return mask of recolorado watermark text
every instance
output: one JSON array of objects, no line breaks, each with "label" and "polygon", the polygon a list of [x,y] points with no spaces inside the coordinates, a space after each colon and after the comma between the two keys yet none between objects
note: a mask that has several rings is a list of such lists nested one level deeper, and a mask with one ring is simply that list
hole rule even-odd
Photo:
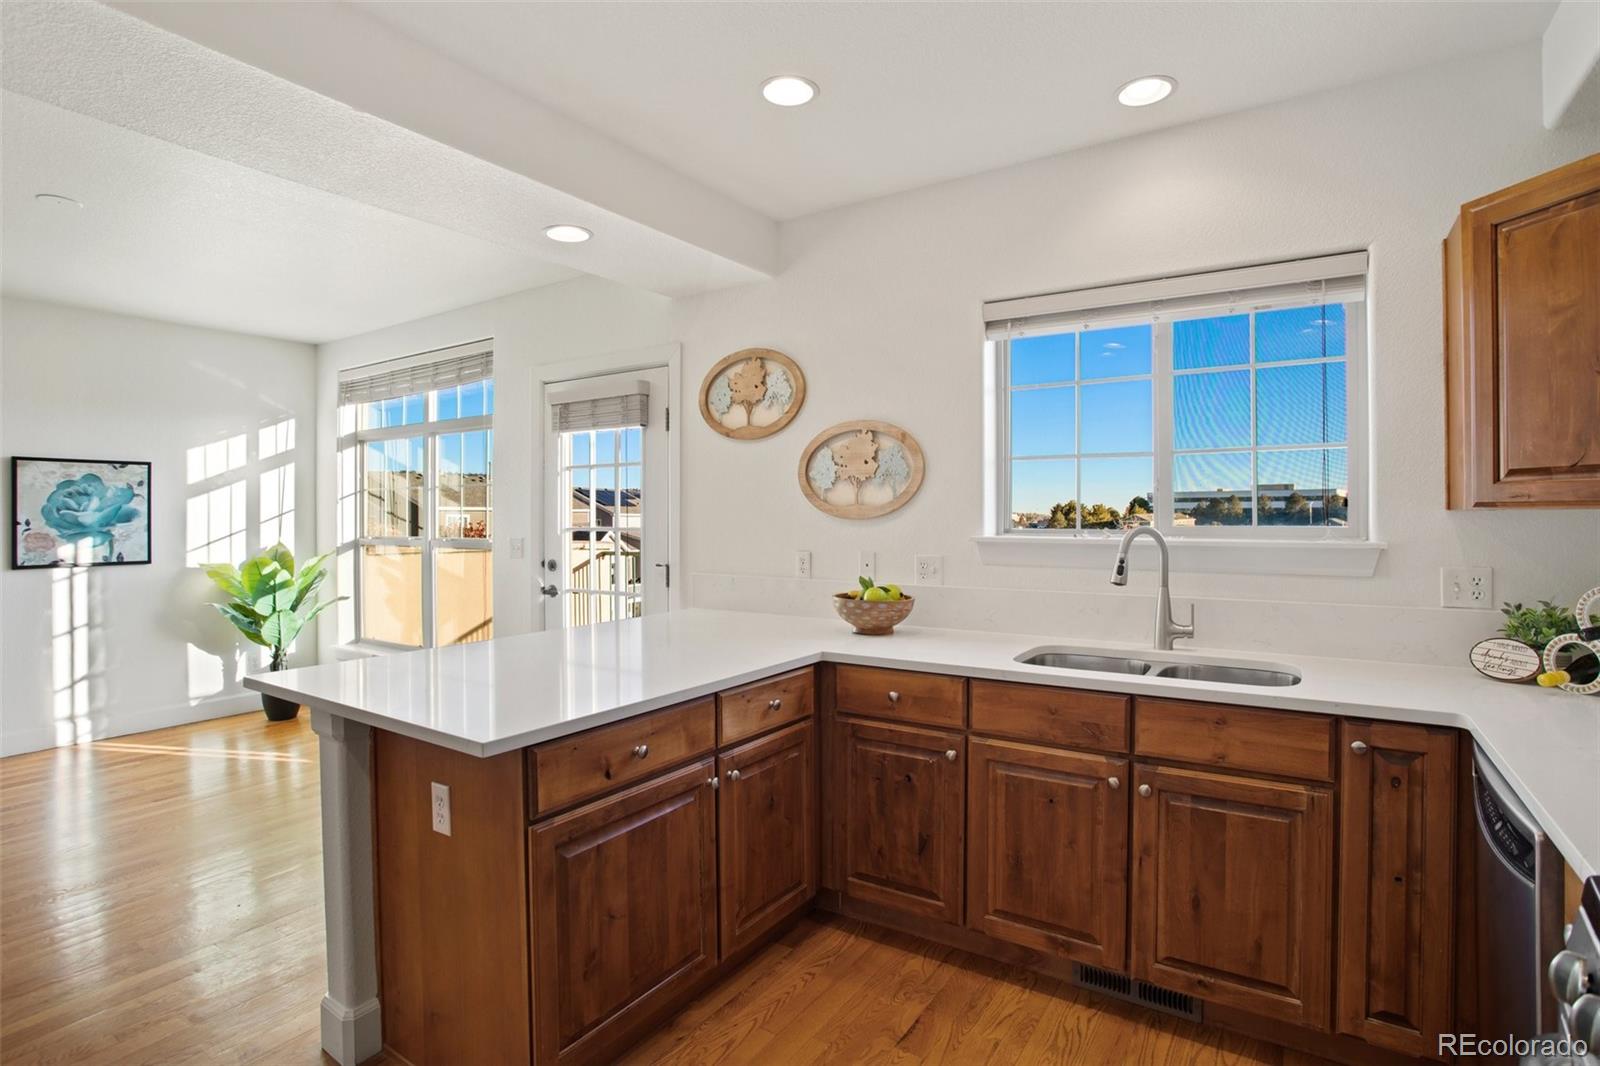
[{"label": "recolorado watermark text", "polygon": [[1448,1053],[1461,1057],[1513,1057],[1530,1056],[1571,1058],[1580,1060],[1589,1053],[1587,1043],[1580,1039],[1554,1035],[1529,1038],[1508,1036],[1490,1037],[1469,1033],[1452,1034],[1446,1033],[1438,1036],[1438,1051],[1441,1056]]}]

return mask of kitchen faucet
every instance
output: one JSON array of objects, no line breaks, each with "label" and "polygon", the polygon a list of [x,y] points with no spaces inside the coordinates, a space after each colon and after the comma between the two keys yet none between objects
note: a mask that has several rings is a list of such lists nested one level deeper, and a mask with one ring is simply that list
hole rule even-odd
[{"label": "kitchen faucet", "polygon": [[1194,638],[1194,609],[1191,603],[1188,623],[1178,623],[1173,619],[1169,587],[1169,550],[1165,537],[1152,526],[1140,526],[1131,529],[1124,535],[1119,546],[1111,582],[1115,586],[1123,587],[1127,584],[1129,546],[1139,535],[1146,535],[1154,539],[1161,553],[1160,581],[1155,604],[1154,647],[1160,650],[1172,650],[1176,638]]}]

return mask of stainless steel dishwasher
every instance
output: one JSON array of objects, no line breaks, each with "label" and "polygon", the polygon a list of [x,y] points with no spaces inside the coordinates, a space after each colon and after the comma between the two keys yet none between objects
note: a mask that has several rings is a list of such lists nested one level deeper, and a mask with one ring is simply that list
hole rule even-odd
[{"label": "stainless steel dishwasher", "polygon": [[1483,751],[1474,744],[1472,773],[1479,838],[1476,859],[1476,933],[1475,942],[1477,985],[1475,1031],[1481,1038],[1531,1037],[1557,1028],[1556,1005],[1545,980],[1545,967],[1561,946],[1563,917],[1561,910],[1562,859],[1542,830]]}]

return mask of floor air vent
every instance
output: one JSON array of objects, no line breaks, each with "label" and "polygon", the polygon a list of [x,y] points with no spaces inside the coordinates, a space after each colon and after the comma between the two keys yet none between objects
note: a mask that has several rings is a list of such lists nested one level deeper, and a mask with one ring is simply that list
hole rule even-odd
[{"label": "floor air vent", "polygon": [[1079,963],[1074,965],[1073,980],[1079,986],[1166,1013],[1195,1021],[1202,1021],[1201,1002],[1194,997],[1143,981],[1136,980],[1114,971]]}]

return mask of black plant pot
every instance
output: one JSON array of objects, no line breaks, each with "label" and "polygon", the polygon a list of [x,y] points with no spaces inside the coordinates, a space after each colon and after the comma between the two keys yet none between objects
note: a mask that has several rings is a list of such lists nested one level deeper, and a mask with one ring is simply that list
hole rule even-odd
[{"label": "black plant pot", "polygon": [[268,721],[275,722],[290,721],[296,719],[300,711],[300,705],[295,701],[271,695],[263,694],[262,698],[263,708]]},{"label": "black plant pot", "polygon": [[[300,705],[295,701],[272,695],[262,694],[263,707],[267,720],[271,722],[291,721],[297,718],[300,711]],[[275,662],[270,666],[270,672],[277,672],[287,668],[286,664]]]}]

